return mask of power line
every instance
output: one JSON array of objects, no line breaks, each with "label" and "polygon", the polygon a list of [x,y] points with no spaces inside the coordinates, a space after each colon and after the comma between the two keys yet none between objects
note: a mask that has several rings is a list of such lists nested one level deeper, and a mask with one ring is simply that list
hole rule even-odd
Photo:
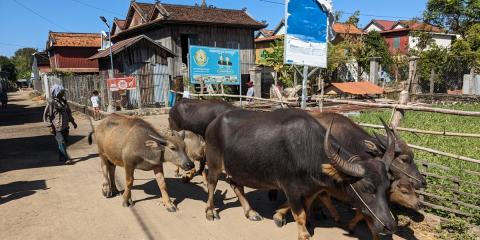
[{"label": "power line", "polygon": [[57,24],[51,20],[43,16],[30,8],[25,5],[21,3],[16,0],[11,0],[20,6],[34,14],[48,22],[64,30],[69,31],[68,29]]},{"label": "power line", "polygon": [[28,46],[16,44],[10,43],[0,42],[0,45],[10,46],[14,46],[28,48],[33,48],[32,46]]},{"label": "power line", "polygon": [[[368,14],[364,14],[360,13],[359,15],[361,16],[374,17],[382,18],[399,19],[410,19],[411,17],[392,16],[380,15]],[[285,5],[285,3],[284,2],[280,2],[269,0],[259,0],[257,1],[263,2],[280,5]],[[339,10],[341,13],[348,14],[355,14],[351,12],[346,12]]]},{"label": "power line", "polygon": [[111,11],[107,9],[102,9],[104,8],[97,7],[91,4],[87,3],[77,0],[70,0],[72,1],[85,6],[98,10],[103,12],[107,12],[112,14],[122,16],[123,14]]}]

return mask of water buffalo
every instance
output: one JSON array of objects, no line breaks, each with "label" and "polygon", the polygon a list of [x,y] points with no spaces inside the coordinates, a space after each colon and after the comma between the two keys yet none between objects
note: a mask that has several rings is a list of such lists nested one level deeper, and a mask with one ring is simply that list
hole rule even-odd
[{"label": "water buffalo", "polygon": [[[149,124],[142,119],[131,117],[127,117],[115,114],[111,114],[98,125],[95,131],[95,137],[98,148],[103,174],[105,179],[102,190],[105,197],[111,197],[118,193],[115,183],[115,167],[120,166],[125,168],[126,178],[126,183],[125,190],[123,194],[123,206],[132,206],[133,202],[131,198],[131,190],[134,178],[134,169],[149,170],[153,170],[162,195],[163,202],[169,212],[175,212],[176,208],[169,198],[163,172],[163,162],[170,162],[180,167],[185,170],[191,170],[194,166],[193,162],[188,158],[185,149],[185,144],[178,134],[178,133],[173,136],[162,136]],[[89,134],[89,144],[92,144],[92,133]]]},{"label": "water buffalo", "polygon": [[306,228],[307,214],[311,203],[322,188],[329,187],[346,192],[353,206],[362,211],[374,231],[378,233],[388,233],[394,230],[395,221],[388,207],[385,193],[389,187],[387,170],[394,156],[394,141],[392,137],[383,159],[363,160],[351,154],[337,144],[335,140],[328,137],[330,129],[326,130],[313,118],[304,111],[292,109],[283,109],[270,112],[256,112],[241,110],[234,110],[217,117],[208,127],[206,133],[206,152],[208,171],[208,198],[206,210],[206,219],[213,220],[220,217],[214,207],[213,197],[220,174],[225,170],[230,183],[242,206],[246,217],[251,220],[261,220],[260,215],[250,207],[244,193],[244,186],[257,189],[281,189],[286,195],[288,202],[276,211],[286,213],[290,207],[298,227],[298,239],[309,239],[310,235]]},{"label": "water buffalo", "polygon": [[[193,161],[205,162],[205,142],[202,136],[199,135],[187,130],[183,130],[178,133],[183,137],[185,143],[187,156]],[[196,172],[195,169],[193,169],[185,173],[184,178],[186,182],[190,181],[194,176]],[[204,171],[205,164],[201,164],[200,168],[197,172],[203,176],[204,183],[206,186],[206,174]],[[177,167],[175,174],[178,178],[180,176],[179,171],[181,167]]]},{"label": "water buffalo", "polygon": [[[391,195],[390,200],[393,202],[411,209],[418,209],[421,205],[412,188],[417,189],[426,187],[426,181],[424,177],[418,169],[413,159],[414,157],[413,152],[403,140],[394,132],[396,139],[396,150],[395,157],[389,171],[393,178],[392,181]],[[374,137],[369,134],[363,129],[347,117],[340,114],[332,113],[315,113],[309,112],[323,127],[327,127],[331,120],[335,118],[335,124],[332,128],[332,136],[350,152],[358,155],[363,158],[367,158],[373,156],[381,156],[385,151],[386,147],[386,137],[378,135]],[[407,186],[410,181],[411,186]]]},{"label": "water buffalo", "polygon": [[[222,100],[203,100],[183,99],[175,104],[169,113],[169,127],[173,130],[179,131],[183,130],[187,130],[199,135],[205,139],[205,132],[209,124],[218,116],[228,111],[238,108]],[[198,173],[201,173],[204,177],[206,174],[204,173],[205,165],[205,160],[204,158],[200,160],[200,165]],[[184,176],[185,181],[191,179],[191,172]]]},{"label": "water buffalo", "polygon": [[238,108],[224,101],[220,100],[201,100],[183,99],[175,104],[173,108],[169,111],[169,125],[172,130],[180,131],[181,130],[188,130],[205,138],[205,132],[208,126],[215,118],[223,113]]}]

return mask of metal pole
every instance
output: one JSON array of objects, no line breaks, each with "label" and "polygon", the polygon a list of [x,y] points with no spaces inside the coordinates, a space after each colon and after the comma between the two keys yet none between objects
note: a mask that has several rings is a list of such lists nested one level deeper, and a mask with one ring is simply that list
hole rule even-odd
[{"label": "metal pole", "polygon": [[303,73],[302,90],[302,95],[301,108],[304,109],[306,108],[306,104],[307,90],[307,86],[308,70],[308,66],[306,65],[304,65]]},{"label": "metal pole", "polygon": [[[242,107],[243,103],[241,96],[242,96],[242,79],[241,76],[239,80],[240,82],[239,92],[240,98],[240,107]],[[239,58],[241,57],[240,50],[241,52],[240,47],[240,43],[238,43],[238,50],[240,55]],[[239,69],[241,73],[242,69],[241,71],[242,66],[240,64],[241,60],[241,58],[239,63],[238,63],[240,66],[240,69]]]},{"label": "metal pole", "polygon": [[[107,26],[109,30],[109,32],[108,33],[110,46],[109,47],[110,57],[111,67],[109,73],[109,77],[110,79],[114,78],[113,56],[112,52],[112,48],[113,44],[111,40],[111,28],[109,24],[105,21],[105,23]],[[107,82],[107,91],[108,103],[107,112],[115,112],[115,108],[113,106],[113,102],[112,93],[108,85],[108,79]]]}]

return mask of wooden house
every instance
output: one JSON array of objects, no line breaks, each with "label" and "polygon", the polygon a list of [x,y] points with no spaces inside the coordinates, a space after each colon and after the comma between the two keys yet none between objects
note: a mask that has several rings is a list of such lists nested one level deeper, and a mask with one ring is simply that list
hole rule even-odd
[{"label": "wooden house", "polygon": [[98,50],[101,46],[101,36],[97,33],[77,33],[55,32],[49,32],[49,34],[46,49],[50,62],[50,68],[58,71],[71,72],[75,74],[87,74],[98,73],[98,62],[88,60],[88,58],[97,53]]},{"label": "wooden house", "polygon": [[[116,76],[134,74],[153,74],[153,69],[156,65],[160,65],[164,67],[169,71],[168,66],[168,60],[176,56],[168,49],[144,35],[140,35],[128,39],[122,40],[114,44],[111,49],[113,57],[114,75]],[[98,60],[100,75],[105,78],[109,78],[109,70],[111,69],[110,56],[110,49],[107,48],[88,58],[93,61]]]},{"label": "wooden house", "polygon": [[[158,105],[165,102],[170,84],[173,69],[171,64],[172,60],[175,56],[171,51],[148,37],[144,35],[140,35],[114,43],[111,47],[113,58],[114,77],[134,76],[137,82],[139,88],[129,90],[123,93],[127,96],[128,105],[138,106],[138,100],[142,101],[142,105]],[[107,48],[88,58],[93,61],[98,61],[100,75],[105,79],[109,79],[109,70],[111,69],[110,52],[110,48]],[[141,89],[141,97],[138,97],[138,89]],[[116,96],[116,92],[113,99],[120,99]]]},{"label": "wooden house", "polygon": [[191,6],[170,4],[157,2],[153,3],[143,3],[132,1],[125,20],[116,20],[112,32],[112,40],[114,43],[140,35],[145,35],[170,50],[175,56],[171,61],[173,77],[182,76],[186,73],[188,62],[188,50],[189,44],[226,48],[240,49],[241,53],[241,61],[242,65],[241,70],[242,78],[244,82],[249,78],[249,69],[253,67],[255,63],[254,32],[264,27],[264,24],[253,19],[245,10],[220,9],[213,6],[208,6],[204,0],[202,5]]}]

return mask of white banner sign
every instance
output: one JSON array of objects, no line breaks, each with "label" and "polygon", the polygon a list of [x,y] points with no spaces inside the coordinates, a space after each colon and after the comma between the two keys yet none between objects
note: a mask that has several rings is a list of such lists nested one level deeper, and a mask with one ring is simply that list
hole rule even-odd
[{"label": "white banner sign", "polygon": [[284,63],[289,64],[303,65],[327,68],[327,40],[332,38],[331,25],[333,21],[332,9],[330,0],[286,0],[286,19],[285,23],[286,29],[285,46]]}]

